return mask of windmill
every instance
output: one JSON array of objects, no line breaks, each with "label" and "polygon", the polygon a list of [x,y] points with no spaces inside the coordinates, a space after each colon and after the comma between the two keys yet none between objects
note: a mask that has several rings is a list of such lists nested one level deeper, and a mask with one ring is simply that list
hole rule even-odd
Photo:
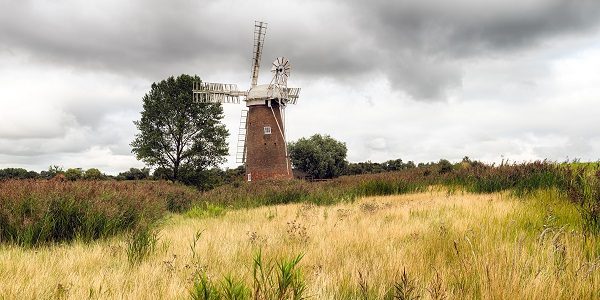
[{"label": "windmill", "polygon": [[242,110],[238,138],[236,161],[245,164],[246,170],[246,177],[247,181],[267,179],[289,179],[293,178],[287,147],[285,128],[285,109],[288,104],[297,104],[300,88],[287,88],[287,81],[290,74],[291,66],[288,60],[284,57],[278,57],[272,64],[271,70],[273,76],[269,84],[257,84],[263,45],[267,26],[265,22],[255,21],[251,84],[250,89],[246,91],[239,90],[235,84],[199,82],[194,83],[193,90],[194,99],[199,102],[240,103],[242,99],[246,105],[247,109]]}]

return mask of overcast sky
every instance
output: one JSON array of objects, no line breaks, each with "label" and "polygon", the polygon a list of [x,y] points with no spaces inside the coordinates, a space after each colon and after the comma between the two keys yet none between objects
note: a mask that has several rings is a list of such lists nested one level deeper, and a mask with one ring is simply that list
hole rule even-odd
[{"label": "overcast sky", "polygon": [[[561,160],[577,158],[596,161],[600,156],[600,0],[583,0],[331,1],[118,1],[54,1],[0,0],[0,167],[22,167],[39,171],[52,166],[96,168],[111,174],[143,165],[135,159],[129,146],[136,132],[133,121],[139,119],[143,97],[152,83],[182,73],[199,75],[205,81],[237,84],[241,89],[249,89],[254,20],[267,21],[268,27],[259,82],[268,83],[271,79],[268,65],[278,56],[288,57],[293,66],[288,85],[302,88],[299,103],[286,109],[288,136],[291,141],[317,133],[327,134],[347,143],[349,161],[382,161],[398,158],[417,162],[436,161],[443,157],[455,161],[465,156],[489,162],[544,159]],[[231,134],[229,162],[223,167],[235,167],[235,150],[241,105],[225,105],[225,123]]]}]

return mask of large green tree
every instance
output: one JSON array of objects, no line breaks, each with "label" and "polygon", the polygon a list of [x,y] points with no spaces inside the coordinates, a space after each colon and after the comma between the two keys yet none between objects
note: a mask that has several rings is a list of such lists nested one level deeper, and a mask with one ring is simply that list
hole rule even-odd
[{"label": "large green tree", "polygon": [[324,179],[336,177],[343,174],[348,163],[346,162],[347,148],[345,143],[336,140],[327,135],[316,134],[308,138],[302,138],[295,142],[289,144],[289,153],[293,166],[298,169],[317,179]]},{"label": "large green tree", "polygon": [[172,180],[179,180],[182,168],[200,171],[216,166],[223,162],[228,152],[226,139],[229,134],[222,122],[223,110],[220,103],[201,103],[193,99],[192,90],[194,81],[200,81],[199,76],[190,76],[185,74],[176,78],[170,77],[157,83],[152,84],[150,92],[143,97],[143,109],[140,120],[134,122],[139,131],[131,144],[133,154],[148,165],[170,171]]}]

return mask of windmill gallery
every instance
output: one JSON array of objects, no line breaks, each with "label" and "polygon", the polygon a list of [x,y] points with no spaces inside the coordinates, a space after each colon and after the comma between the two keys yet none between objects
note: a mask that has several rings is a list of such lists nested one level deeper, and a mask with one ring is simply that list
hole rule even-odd
[{"label": "windmill gallery", "polygon": [[241,100],[245,101],[247,109],[242,110],[238,139],[236,162],[246,164],[246,181],[269,179],[289,179],[293,177],[287,146],[285,128],[285,109],[288,104],[296,104],[300,88],[287,88],[287,80],[290,74],[291,66],[288,60],[283,57],[278,57],[272,64],[271,70],[273,77],[269,84],[257,84],[262,51],[267,26],[266,22],[255,21],[251,85],[248,91],[239,91],[236,84],[230,84],[199,82],[194,83],[193,92],[195,101],[206,102],[231,103],[239,104]]}]

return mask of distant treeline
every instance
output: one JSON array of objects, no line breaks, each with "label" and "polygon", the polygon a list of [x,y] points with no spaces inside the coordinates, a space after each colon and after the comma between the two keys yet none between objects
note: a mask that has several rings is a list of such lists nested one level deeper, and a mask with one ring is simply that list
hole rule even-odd
[{"label": "distant treeline", "polygon": [[[84,180],[171,180],[169,171],[159,168],[153,172],[148,168],[132,168],[117,175],[108,175],[96,168],[92,168],[85,170],[81,168],[74,168],[64,169],[58,166],[51,166],[46,170],[39,172],[27,170],[23,168],[10,168],[0,169],[0,180],[19,179],[57,179],[71,181]],[[202,190],[206,190],[221,185],[243,180],[244,176],[244,168],[241,166],[234,169],[222,169],[216,168],[200,171],[183,170],[181,178],[179,181],[187,185],[195,186]]]},{"label": "distant treeline", "polygon": [[421,163],[416,164],[412,161],[405,162],[401,159],[389,160],[381,163],[368,161],[367,162],[349,163],[348,164],[343,175],[352,175],[373,174],[398,171],[419,168],[437,168],[442,173],[448,172],[456,168],[467,166],[479,166],[484,164],[476,160],[472,160],[468,157],[464,157],[459,163],[452,163],[446,159],[442,159],[437,162]]},{"label": "distant treeline", "polygon": [[[38,172],[21,168],[10,168],[0,169],[0,180],[7,179],[51,179],[58,175],[64,176],[65,180],[106,180],[110,179],[117,180],[170,180],[170,171],[159,168],[153,172],[148,168],[132,168],[117,175],[108,175],[96,168],[92,168],[85,170],[81,168],[72,168],[64,169],[58,166],[50,166],[48,169]],[[368,161],[348,164],[342,175],[351,175],[372,174],[410,169],[418,167],[425,167],[439,165],[452,168],[454,165],[447,160],[443,159],[438,162],[422,163],[416,164],[412,161],[404,162],[400,159],[386,161],[381,163]],[[245,171],[243,165],[233,169],[221,169],[217,168],[201,171],[184,170],[181,182],[192,184],[199,180],[208,180],[212,182],[230,182],[243,179]],[[477,161],[472,161],[466,156],[462,162],[477,163]]]},{"label": "distant treeline", "polygon": [[[23,168],[10,168],[0,169],[0,180],[5,179],[50,179],[58,175],[62,175],[68,180],[78,180],[82,179],[101,180],[105,179],[124,180],[170,180],[170,171],[159,168],[153,172],[148,168],[132,168],[117,175],[106,175],[98,169],[92,168],[85,170],[81,168],[70,168],[65,170],[58,166],[52,166],[48,168],[50,169],[39,172],[27,170]],[[348,163],[342,175],[351,175],[372,174],[410,169],[420,167],[426,167],[439,165],[447,168],[451,168],[460,164],[468,163],[473,164],[481,164],[480,162],[471,160],[466,156],[459,164],[453,164],[446,159],[442,159],[438,162],[420,163],[416,164],[412,161],[405,162],[401,159],[389,160],[381,163],[368,161],[366,162]],[[221,169],[217,168],[201,171],[184,170],[183,182],[189,181],[192,182],[201,177],[208,179],[214,180],[219,177],[225,181],[234,181],[238,179],[242,180],[245,172],[243,165],[233,169]]]}]

